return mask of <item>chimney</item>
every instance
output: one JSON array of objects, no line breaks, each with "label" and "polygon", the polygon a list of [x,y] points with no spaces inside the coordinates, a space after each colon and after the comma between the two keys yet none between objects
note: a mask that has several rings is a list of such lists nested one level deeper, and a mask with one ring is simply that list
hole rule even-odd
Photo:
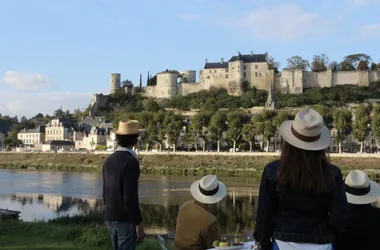
[{"label": "chimney", "polygon": [[207,58],[206,60],[205,58],[205,64],[209,63],[208,62]]},{"label": "chimney", "polygon": [[221,58],[221,64],[225,63],[224,62],[224,58]]},{"label": "chimney", "polygon": [[253,56],[253,49],[251,52],[251,56]]}]

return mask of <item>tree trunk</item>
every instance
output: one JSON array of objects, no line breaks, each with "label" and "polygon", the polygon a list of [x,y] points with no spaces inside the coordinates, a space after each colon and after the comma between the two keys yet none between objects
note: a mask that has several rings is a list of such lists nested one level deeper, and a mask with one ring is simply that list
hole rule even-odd
[{"label": "tree trunk", "polygon": [[342,152],[342,146],[340,141],[338,144],[339,150],[339,154],[343,153]]},{"label": "tree trunk", "polygon": [[362,155],[363,151],[364,142],[360,142],[360,152]]},{"label": "tree trunk", "polygon": [[252,144],[254,143],[250,142],[249,143],[250,152],[252,152],[252,146],[253,148]]},{"label": "tree trunk", "polygon": [[146,146],[146,152],[150,151],[149,150],[149,143],[147,143]]},{"label": "tree trunk", "polygon": [[176,145],[177,144],[173,143],[173,152],[176,152]]},{"label": "tree trunk", "polygon": [[236,141],[234,139],[233,144],[233,152],[236,152]]},{"label": "tree trunk", "polygon": [[204,140],[203,139],[202,146],[203,152],[205,152],[206,144]]},{"label": "tree trunk", "polygon": [[270,142],[269,140],[267,141],[266,152],[269,152],[269,148]]},{"label": "tree trunk", "polygon": [[218,140],[217,143],[217,152],[220,152],[220,140]]},{"label": "tree trunk", "polygon": [[190,144],[188,144],[188,152],[190,152]]}]

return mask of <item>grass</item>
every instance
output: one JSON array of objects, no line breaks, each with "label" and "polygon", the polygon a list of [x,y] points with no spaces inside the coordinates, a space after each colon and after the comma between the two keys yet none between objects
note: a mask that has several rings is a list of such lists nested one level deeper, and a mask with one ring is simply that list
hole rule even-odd
[{"label": "grass", "polygon": [[[0,249],[30,249],[34,250],[41,249],[92,249],[97,250],[112,249],[110,238],[103,221],[101,221],[96,217],[77,216],[75,217],[65,217],[47,222],[24,222],[12,220],[0,221]],[[137,246],[137,250],[161,250],[159,243],[155,240],[148,237],[145,241]],[[167,249],[171,249],[169,245]]]},{"label": "grass", "polygon": [[[262,171],[266,164],[276,159],[276,156],[234,155],[183,155],[164,154],[160,155],[141,155],[141,172],[147,174],[178,175],[192,175],[199,176],[207,174],[216,174],[220,176],[256,176],[261,175]],[[8,153],[4,154],[0,154],[0,168],[6,168],[23,169],[32,167],[43,170],[80,171],[100,171],[102,165],[107,155],[93,154],[70,154],[59,153],[55,154],[45,153]],[[353,169],[360,169],[369,170],[370,174],[372,178],[380,178],[380,166],[378,158],[354,158],[334,157],[330,160],[346,173]]]}]

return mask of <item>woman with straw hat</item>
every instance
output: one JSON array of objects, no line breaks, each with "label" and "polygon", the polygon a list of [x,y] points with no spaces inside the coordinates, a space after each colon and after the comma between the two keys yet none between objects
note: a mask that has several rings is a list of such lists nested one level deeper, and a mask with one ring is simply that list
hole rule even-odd
[{"label": "woman with straw hat", "polygon": [[352,170],[347,176],[345,180],[346,194],[350,209],[350,229],[346,233],[339,235],[336,246],[336,250],[379,249],[379,244],[378,238],[380,235],[380,209],[371,205],[380,198],[380,186],[375,182],[370,180],[364,172],[360,170]]},{"label": "woman with straw hat", "polygon": [[283,139],[283,144],[280,159],[269,164],[265,167],[261,180],[257,215],[254,237],[259,242],[261,249],[267,250],[278,249],[282,250],[297,249],[330,250],[335,239],[334,231],[344,229],[348,212],[348,206],[345,194],[342,174],[339,168],[329,163],[325,150],[330,144],[330,133],[319,113],[312,109],[302,109],[296,116],[294,120],[284,122],[280,127],[279,131]]}]

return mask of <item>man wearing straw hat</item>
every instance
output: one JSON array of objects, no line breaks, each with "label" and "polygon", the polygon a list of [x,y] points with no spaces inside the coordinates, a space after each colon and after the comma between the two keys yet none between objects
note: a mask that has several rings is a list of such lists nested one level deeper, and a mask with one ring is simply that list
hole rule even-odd
[{"label": "man wearing straw hat", "polygon": [[375,182],[370,180],[364,172],[360,170],[354,170],[349,173],[345,179],[346,194],[350,209],[350,218],[349,220],[351,224],[350,229],[346,234],[339,235],[336,246],[336,250],[367,249],[379,249],[379,242],[378,238],[380,235],[380,208],[377,208],[371,205],[378,200],[380,196],[380,186]]},{"label": "man wearing straw hat", "polygon": [[106,225],[111,236],[112,243],[114,250],[136,250],[136,243],[143,241],[145,234],[141,223],[142,219],[139,207],[138,188],[138,181],[140,173],[140,167],[136,154],[132,149],[138,142],[139,137],[142,130],[139,129],[139,122],[134,120],[120,121],[118,128],[112,131],[116,135],[116,139],[118,146],[117,150],[108,157],[104,162],[102,171],[103,179],[103,199],[105,206],[105,217]]},{"label": "man wearing straw hat", "polygon": [[219,224],[215,216],[210,212],[210,205],[217,203],[223,199],[227,192],[226,186],[218,180],[217,176],[213,175],[208,175],[199,180],[194,182],[190,187],[190,191],[195,201],[188,201],[181,206],[177,219],[176,231],[175,248],[177,250],[186,250],[190,249],[195,250],[203,250],[213,247],[213,242],[221,239],[219,227]]}]

